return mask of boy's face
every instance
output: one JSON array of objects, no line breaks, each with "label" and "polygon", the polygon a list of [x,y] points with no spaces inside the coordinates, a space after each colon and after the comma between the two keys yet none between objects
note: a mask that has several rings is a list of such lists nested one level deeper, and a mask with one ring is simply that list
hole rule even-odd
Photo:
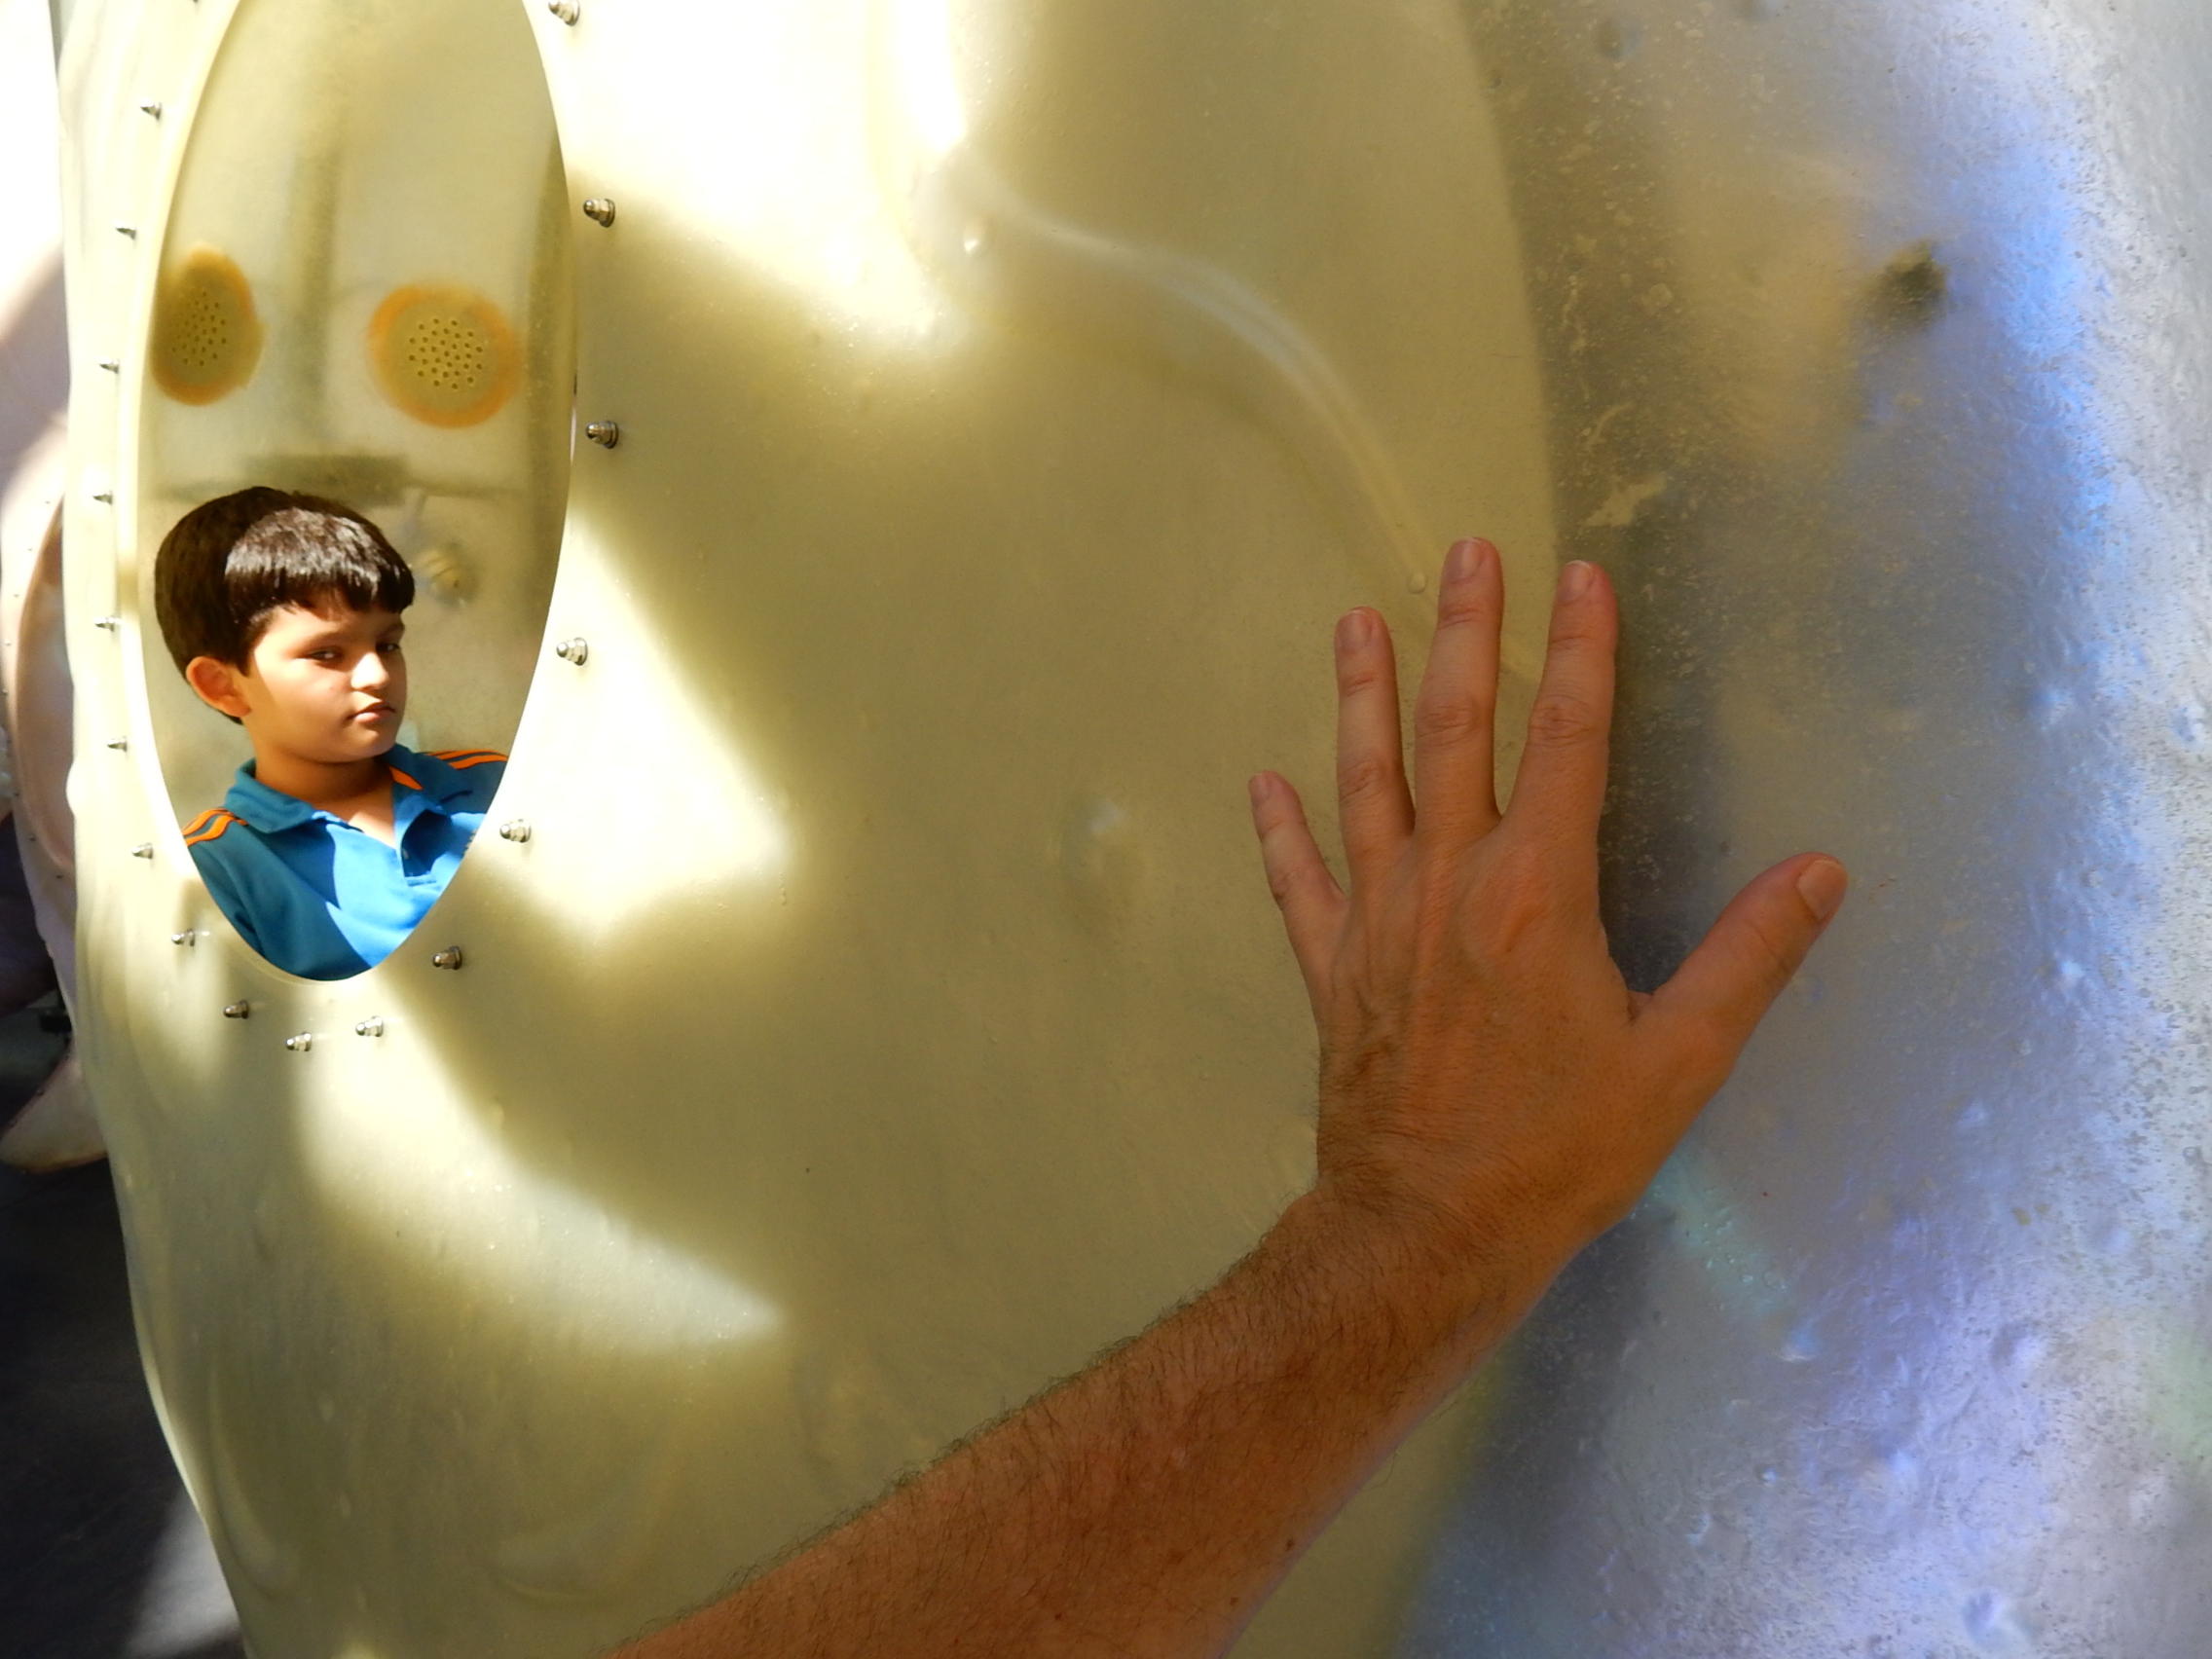
[{"label": "boy's face", "polygon": [[242,721],[259,756],[273,752],[302,760],[338,764],[382,756],[394,744],[407,701],[407,670],[400,644],[406,627],[400,614],[379,608],[355,610],[340,602],[321,611],[287,606],[274,613],[250,652],[243,670],[202,656],[188,665],[187,678],[204,701]]}]

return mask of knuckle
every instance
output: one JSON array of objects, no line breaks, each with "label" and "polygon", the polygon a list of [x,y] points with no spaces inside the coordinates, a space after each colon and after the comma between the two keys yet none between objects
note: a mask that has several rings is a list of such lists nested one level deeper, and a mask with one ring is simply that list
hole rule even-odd
[{"label": "knuckle", "polygon": [[1415,712],[1416,739],[1435,746],[1456,746],[1479,738],[1488,728],[1490,721],[1489,712],[1473,699],[1461,697],[1425,697],[1417,704]]},{"label": "knuckle", "polygon": [[1437,608],[1437,628],[1441,630],[1486,624],[1490,619],[1490,607],[1480,595],[1449,592],[1439,600]]},{"label": "knuckle", "polygon": [[1385,672],[1381,663],[1369,657],[1344,663],[1339,669],[1338,681],[1340,692],[1347,698],[1382,689],[1385,681]]},{"label": "knuckle", "polygon": [[1540,696],[1532,707],[1529,719],[1529,738],[1531,743],[1555,747],[1577,747],[1593,742],[1604,732],[1604,722],[1594,706],[1584,699],[1571,693],[1552,691]]},{"label": "knuckle", "polygon": [[1761,919],[1754,917],[1746,920],[1740,935],[1740,955],[1747,965],[1769,989],[1778,990],[1793,976],[1796,966],[1794,953],[1775,930]]},{"label": "knuckle", "polygon": [[1552,653],[1575,655],[1592,650],[1604,643],[1604,633],[1588,614],[1577,611],[1564,611],[1555,617],[1549,636],[1548,644]]},{"label": "knuckle", "polygon": [[1379,756],[1362,756],[1345,761],[1339,768],[1340,793],[1347,801],[1365,801],[1385,793],[1394,785],[1396,770],[1388,761]]}]

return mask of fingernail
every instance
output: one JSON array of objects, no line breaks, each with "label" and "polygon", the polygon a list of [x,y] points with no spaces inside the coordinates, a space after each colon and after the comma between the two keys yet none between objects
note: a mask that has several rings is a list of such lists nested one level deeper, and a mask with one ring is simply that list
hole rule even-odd
[{"label": "fingernail", "polygon": [[1340,648],[1348,650],[1356,648],[1365,644],[1371,632],[1372,621],[1370,612],[1363,608],[1346,613],[1341,619],[1337,631],[1337,643]]},{"label": "fingernail", "polygon": [[1252,775],[1248,784],[1249,793],[1252,805],[1256,808],[1263,804],[1272,792],[1272,780],[1267,773]]},{"label": "fingernail", "polygon": [[1824,924],[1829,920],[1840,906],[1848,889],[1848,876],[1843,866],[1833,860],[1822,859],[1806,866],[1797,879],[1797,891],[1817,919]]},{"label": "fingernail", "polygon": [[1560,581],[1560,594],[1563,599],[1572,601],[1581,599],[1591,589],[1596,568],[1586,561],[1572,561],[1563,569]]},{"label": "fingernail", "polygon": [[1460,584],[1473,578],[1480,568],[1485,545],[1481,542],[1472,538],[1456,541],[1450,551],[1446,566],[1445,578],[1448,584]]}]

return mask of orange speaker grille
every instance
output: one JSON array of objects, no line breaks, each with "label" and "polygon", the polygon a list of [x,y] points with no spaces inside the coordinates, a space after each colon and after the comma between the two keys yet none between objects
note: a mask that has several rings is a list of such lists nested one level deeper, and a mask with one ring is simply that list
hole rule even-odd
[{"label": "orange speaker grille", "polygon": [[248,382],[258,363],[264,333],[255,309],[250,284],[234,259],[212,247],[197,246],[164,276],[157,289],[150,364],[155,383],[172,399],[191,405],[210,404]]},{"label": "orange speaker grille", "polygon": [[417,420],[440,427],[461,427],[481,423],[497,413],[511,396],[519,378],[520,356],[514,333],[498,307],[475,291],[453,284],[415,284],[394,290],[380,305],[369,325],[368,346],[371,367],[381,390],[393,405]]}]

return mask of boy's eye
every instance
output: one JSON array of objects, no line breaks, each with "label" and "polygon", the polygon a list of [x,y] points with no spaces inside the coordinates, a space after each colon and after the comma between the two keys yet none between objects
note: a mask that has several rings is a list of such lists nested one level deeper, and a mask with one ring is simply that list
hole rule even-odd
[{"label": "boy's eye", "polygon": [[392,641],[381,644],[379,649],[384,653],[388,655],[400,653],[402,647],[402,642]]}]

